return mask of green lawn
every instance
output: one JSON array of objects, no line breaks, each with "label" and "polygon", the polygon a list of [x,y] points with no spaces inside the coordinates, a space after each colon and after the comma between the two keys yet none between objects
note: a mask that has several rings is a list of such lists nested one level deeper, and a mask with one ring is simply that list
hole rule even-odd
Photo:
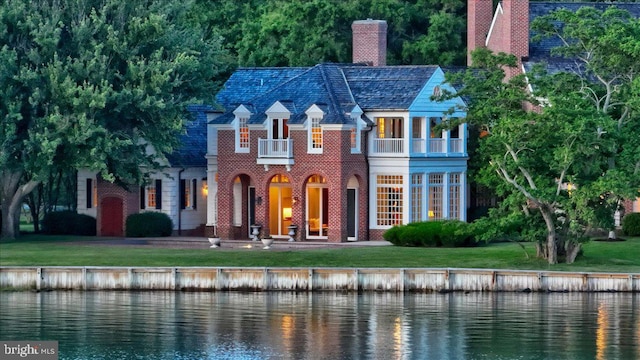
[{"label": "green lawn", "polygon": [[73,241],[91,241],[97,239],[79,237],[26,235],[15,241],[0,242],[0,266],[7,266],[227,266],[250,267],[389,267],[400,268],[429,267],[510,269],[533,270],[613,272],[640,272],[640,238],[629,238],[625,241],[617,242],[592,241],[584,246],[584,254],[572,265],[560,264],[551,266],[544,261],[535,258],[535,250],[532,243],[523,244],[530,258],[517,243],[502,243],[472,248],[426,248],[380,247],[352,247],[346,248],[284,251],[250,250],[231,250],[209,249],[204,243],[202,249],[139,248],[128,246],[106,246],[98,244],[78,244]]}]

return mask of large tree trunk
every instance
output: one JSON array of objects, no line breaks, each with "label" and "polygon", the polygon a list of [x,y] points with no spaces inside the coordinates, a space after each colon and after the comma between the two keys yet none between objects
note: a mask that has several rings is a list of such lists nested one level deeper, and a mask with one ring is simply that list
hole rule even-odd
[{"label": "large tree trunk", "polygon": [[553,214],[551,210],[548,206],[540,206],[540,211],[542,215],[545,222],[547,228],[546,251],[546,258],[549,264],[557,264],[558,250],[556,239],[556,235],[554,218]]},{"label": "large tree trunk", "polygon": [[566,256],[565,260],[567,264],[572,264],[575,260],[580,251],[581,247],[581,243],[568,241],[566,244]]},{"label": "large tree trunk", "polygon": [[17,170],[7,170],[0,171],[0,199],[2,211],[2,227],[0,237],[14,239],[19,233],[20,208],[22,204],[24,197],[29,193],[40,183],[36,181],[28,181],[25,185],[20,185],[20,181],[24,172]]}]

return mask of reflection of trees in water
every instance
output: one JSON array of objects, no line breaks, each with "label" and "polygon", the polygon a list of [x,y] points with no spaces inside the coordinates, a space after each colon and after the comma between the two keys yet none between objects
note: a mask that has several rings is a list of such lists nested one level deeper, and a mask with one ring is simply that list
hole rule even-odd
[{"label": "reflection of trees in water", "polygon": [[116,350],[140,354],[207,354],[242,353],[261,358],[275,357],[288,359],[309,358],[465,358],[482,356],[507,358],[521,355],[533,359],[565,355],[569,358],[635,358],[640,351],[638,340],[640,333],[639,299],[631,294],[595,293],[591,294],[573,293],[451,293],[447,294],[355,293],[322,292],[313,294],[284,292],[260,293],[225,292],[221,293],[149,292],[58,292],[24,293],[0,293],[3,305],[0,311],[0,338],[22,338],[26,332],[34,338],[59,340],[61,349],[81,352],[73,347],[85,347],[96,353],[107,353]]}]

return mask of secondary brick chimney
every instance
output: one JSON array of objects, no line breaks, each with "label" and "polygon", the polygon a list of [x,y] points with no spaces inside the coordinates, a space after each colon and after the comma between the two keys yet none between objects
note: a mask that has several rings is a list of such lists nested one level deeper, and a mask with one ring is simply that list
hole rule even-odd
[{"label": "secondary brick chimney", "polygon": [[485,47],[485,44],[492,21],[494,13],[492,0],[467,0],[467,7],[468,11],[467,16],[467,65],[471,65],[471,52],[477,48]]},{"label": "secondary brick chimney", "polygon": [[353,44],[353,63],[360,63],[364,62],[374,66],[386,66],[387,36],[387,23],[383,20],[377,20],[367,19],[352,22]]}]

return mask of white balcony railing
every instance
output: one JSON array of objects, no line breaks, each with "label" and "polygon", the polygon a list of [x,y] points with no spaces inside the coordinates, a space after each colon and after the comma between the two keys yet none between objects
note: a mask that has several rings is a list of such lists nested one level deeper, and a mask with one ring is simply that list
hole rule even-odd
[{"label": "white balcony railing", "polygon": [[292,139],[258,139],[258,158],[293,158],[293,144]]},{"label": "white balcony railing", "polygon": [[445,139],[437,138],[430,138],[429,141],[429,153],[445,153],[446,151],[446,144]]},{"label": "white balcony railing", "polygon": [[463,151],[463,140],[458,138],[453,138],[451,139],[450,140],[450,148],[449,152],[454,153],[462,153]]},{"label": "white balcony railing", "polygon": [[415,138],[413,139],[412,140],[412,151],[413,153],[424,154],[426,151],[426,143],[425,139],[421,138]]},{"label": "white balcony railing", "polygon": [[404,153],[404,143],[405,139],[401,138],[386,138],[382,139],[373,139],[373,152],[375,153],[396,154],[400,154]]}]

